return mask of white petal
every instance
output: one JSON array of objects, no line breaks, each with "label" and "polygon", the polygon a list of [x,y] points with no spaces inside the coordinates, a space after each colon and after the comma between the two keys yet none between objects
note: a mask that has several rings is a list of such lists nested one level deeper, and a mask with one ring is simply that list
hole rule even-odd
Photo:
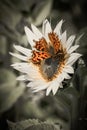
[{"label": "white petal", "polygon": [[70,48],[74,41],[75,37],[75,35],[73,35],[69,37],[66,43],[67,50]]},{"label": "white petal", "polygon": [[17,79],[17,80],[22,81],[26,80],[25,77],[25,75],[20,75],[22,76],[18,76]]},{"label": "white petal", "polygon": [[58,83],[62,82],[64,79],[63,75],[62,74],[62,73],[58,75],[57,80]]},{"label": "white petal", "polygon": [[68,73],[67,75],[67,73],[63,71],[62,74],[65,80],[66,79],[70,79],[72,77],[70,77]]},{"label": "white petal", "polygon": [[52,32],[52,29],[50,24],[48,20],[47,19],[43,22],[42,31],[42,32],[45,36],[49,34],[48,33]]},{"label": "white petal", "polygon": [[42,76],[39,70],[39,67],[34,65],[32,64],[34,63],[29,62],[31,63],[25,63],[27,64],[21,63],[17,63],[12,65],[13,67],[14,68],[19,71],[23,73],[26,73],[27,74],[29,79],[36,80],[40,80],[41,78],[42,81],[46,81],[45,80]]},{"label": "white petal", "polygon": [[10,65],[15,69],[23,73],[29,73],[29,69],[30,69],[28,64],[26,63],[17,63]]},{"label": "white petal", "polygon": [[18,76],[16,80],[22,81],[26,81],[24,80],[29,81],[33,81],[33,79],[32,78],[28,78],[30,77],[26,74],[27,75],[22,75]]},{"label": "white petal", "polygon": [[16,63],[15,63],[11,65],[12,67],[19,66],[24,66],[22,67],[26,66],[25,67],[29,64],[25,62],[18,63],[20,62]]},{"label": "white petal", "polygon": [[46,96],[48,96],[52,89],[52,86],[48,86],[47,90],[46,91]]},{"label": "white petal", "polygon": [[67,35],[66,30],[61,36],[61,43],[65,46],[66,45]]},{"label": "white petal", "polygon": [[63,85],[64,84],[60,83],[60,88],[63,88]]},{"label": "white petal", "polygon": [[37,40],[38,41],[39,40],[36,36],[29,28],[25,26],[25,29],[24,27],[26,35],[29,43],[30,43],[30,44],[32,48],[35,44],[36,43],[32,40]]},{"label": "white petal", "polygon": [[68,66],[64,66],[66,67],[62,70],[64,71],[68,73],[69,73],[73,74],[74,72],[74,70],[72,66],[66,65]]},{"label": "white petal", "polygon": [[61,20],[56,26],[54,30],[54,31],[60,38],[61,33],[61,29],[63,22],[63,20]]},{"label": "white petal", "polygon": [[33,86],[33,89],[38,87],[38,86],[43,84],[44,83],[40,80],[38,80],[28,83],[27,87],[31,87],[32,88]]},{"label": "white petal", "polygon": [[80,57],[81,57],[81,54],[77,53],[72,53],[69,58],[66,64],[67,65],[73,65],[76,60]]},{"label": "white petal", "polygon": [[[44,80],[39,71],[39,70],[30,65],[28,65],[27,67],[26,65],[26,69],[24,65],[24,67],[19,67],[19,71],[20,71],[27,74],[29,78],[30,79],[34,80],[38,80],[42,79],[42,82]],[[18,69],[18,68],[17,67],[17,69]]]},{"label": "white petal", "polygon": [[57,83],[57,87],[56,85],[52,90],[54,96],[58,90],[59,86]]},{"label": "white petal", "polygon": [[34,91],[32,92],[36,92],[47,89],[48,85],[49,84],[45,84],[41,85],[37,86],[39,87],[32,89],[34,88],[30,88]]},{"label": "white petal", "polygon": [[39,39],[43,37],[42,33],[32,24],[31,23],[31,27],[34,33],[37,37]]},{"label": "white petal", "polygon": [[68,53],[71,53],[76,50],[79,46],[80,45],[74,45],[76,46],[72,46],[69,50]]},{"label": "white petal", "polygon": [[18,51],[29,57],[31,57],[32,54],[30,49],[28,49],[18,45],[14,45],[14,48]]},{"label": "white petal", "polygon": [[30,66],[28,73],[29,78],[32,78],[34,80],[38,80],[42,79],[42,82],[44,80],[38,69],[31,67]]},{"label": "white petal", "polygon": [[55,81],[50,85],[52,85],[52,89],[53,95],[55,95],[60,85],[60,84]]},{"label": "white petal", "polygon": [[21,60],[26,61],[27,61],[27,57],[16,53],[12,53],[10,52],[9,54]]}]

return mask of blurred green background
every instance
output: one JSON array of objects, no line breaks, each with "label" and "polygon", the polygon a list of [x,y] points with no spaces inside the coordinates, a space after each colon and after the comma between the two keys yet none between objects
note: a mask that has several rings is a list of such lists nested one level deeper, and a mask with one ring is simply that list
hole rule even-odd
[{"label": "blurred green background", "polygon": [[[87,130],[87,73],[87,1],[85,0],[29,0],[0,0],[0,130],[10,130],[8,129],[17,130],[55,130]],[[57,23],[62,19],[66,20],[65,21],[62,28],[62,31],[67,30],[67,38],[72,34],[76,34],[75,44],[81,44],[77,51],[83,55],[75,65],[75,73],[72,78],[69,82],[65,84],[64,88],[59,90],[55,96],[51,95],[46,97],[44,92],[34,93],[33,95],[30,89],[26,88],[26,83],[20,82],[22,83],[16,81],[16,77],[20,74],[18,72],[12,69],[10,65],[16,61],[20,61],[15,58],[10,56],[9,53],[11,51],[15,52],[13,45],[14,43],[19,44],[26,47],[29,47],[24,31],[24,27],[26,24],[29,28],[31,23],[35,25],[41,30],[42,23],[46,17],[50,21],[53,28],[55,27]],[[16,121],[18,123],[12,123]]]}]

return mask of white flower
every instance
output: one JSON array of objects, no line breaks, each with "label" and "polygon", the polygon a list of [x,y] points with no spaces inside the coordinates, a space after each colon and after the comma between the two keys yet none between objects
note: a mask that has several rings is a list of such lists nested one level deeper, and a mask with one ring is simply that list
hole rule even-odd
[{"label": "white flower", "polygon": [[11,64],[13,65],[11,66],[22,73],[23,74],[16,79],[18,80],[25,81],[29,81],[27,85],[27,87],[30,87],[34,93],[46,89],[46,95],[48,95],[52,90],[53,94],[54,95],[55,95],[58,89],[63,87],[62,83],[65,79],[69,79],[71,78],[69,74],[73,74],[74,72],[74,70],[72,66],[77,59],[82,55],[74,51],[80,46],[78,45],[72,45],[75,38],[74,34],[67,39],[67,35],[66,31],[62,33],[61,32],[61,27],[63,23],[63,20],[60,21],[57,25],[53,31],[51,27],[51,26],[47,19],[43,22],[42,30],[42,34],[32,23],[31,25],[32,31],[27,27],[25,27],[25,31],[28,41],[31,46],[31,49],[28,49],[18,45],[14,45],[14,48],[22,54],[10,53],[10,54],[15,57],[19,58],[23,62]]}]

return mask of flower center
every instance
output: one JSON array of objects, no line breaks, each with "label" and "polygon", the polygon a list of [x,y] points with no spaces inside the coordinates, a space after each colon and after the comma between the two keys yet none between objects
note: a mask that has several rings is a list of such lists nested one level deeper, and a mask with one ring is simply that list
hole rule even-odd
[{"label": "flower center", "polygon": [[53,32],[48,34],[48,36],[50,41],[48,44],[47,42],[44,37],[43,39],[42,37],[39,41],[35,41],[34,39],[35,44],[34,48],[36,49],[32,51],[32,59],[31,59],[33,64],[35,64],[39,66],[41,74],[43,75],[43,77],[49,80],[50,80],[54,77],[60,72],[61,72],[61,68],[64,64],[66,59],[67,52],[66,54],[66,49],[64,48],[63,47],[60,40],[59,39],[57,35]]}]

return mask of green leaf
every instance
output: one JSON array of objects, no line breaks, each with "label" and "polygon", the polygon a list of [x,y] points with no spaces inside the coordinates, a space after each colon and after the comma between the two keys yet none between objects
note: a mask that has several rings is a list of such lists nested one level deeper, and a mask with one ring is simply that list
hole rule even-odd
[{"label": "green leaf", "polygon": [[9,128],[12,130],[60,130],[60,125],[58,124],[46,122],[39,121],[36,119],[31,119],[33,120],[29,119],[28,120],[22,121],[15,123],[8,121]]},{"label": "green leaf", "polygon": [[[54,104],[56,104],[56,111],[58,114],[60,119],[61,118],[63,121],[61,123],[64,128],[65,124],[68,130],[71,126],[73,127],[77,126],[74,124],[78,123],[75,121],[77,121],[78,113],[78,107],[79,95],[77,91],[74,87],[74,86],[70,87],[69,87],[61,91],[59,91],[56,99]],[[66,122],[67,120],[67,124]]]},{"label": "green leaf", "polygon": [[6,48],[7,46],[6,41],[6,37],[5,36],[1,36],[0,34],[0,53],[4,55],[6,54]]},{"label": "green leaf", "polygon": [[80,31],[77,36],[75,42],[76,46],[77,44],[80,45],[78,49],[77,48],[77,52],[83,54],[83,55],[87,54],[87,28],[85,28],[81,30]]},{"label": "green leaf", "polygon": [[81,54],[82,54],[82,59],[87,67],[87,27],[83,29],[81,29],[76,38],[75,43],[76,45],[80,45],[78,49],[76,51]]},{"label": "green leaf", "polygon": [[85,115],[87,108],[86,110],[87,106],[87,67],[79,67],[76,72],[76,73],[73,78],[73,83],[75,87],[76,87],[79,92],[80,97],[79,100],[79,109],[78,110],[79,114],[79,118],[83,118],[84,116],[84,119],[86,115]]},{"label": "green leaf", "polygon": [[34,125],[38,124],[40,122],[36,119],[29,119],[27,120],[26,120],[14,123],[10,121],[7,121],[8,125],[11,130],[22,130],[26,129],[26,128],[31,126]]},{"label": "green leaf", "polygon": [[80,110],[79,108],[80,112],[81,113],[85,113],[86,107],[86,105],[85,105],[87,101],[87,68],[85,67],[79,67],[76,72],[76,73],[73,78],[73,83],[75,87],[78,83],[78,87],[77,88],[80,94]]},{"label": "green leaf", "polygon": [[2,91],[0,93],[0,113],[1,113],[7,110],[11,107],[12,107],[12,106],[23,93],[25,89],[25,86],[24,85],[20,85],[20,86],[13,88],[14,89],[8,92]]},{"label": "green leaf", "polygon": [[40,124],[34,125],[29,127],[26,129],[24,130],[60,130],[60,127],[59,126],[57,127],[56,128],[54,124],[42,123]]},{"label": "green leaf", "polygon": [[36,102],[28,100],[26,103],[25,101],[22,107],[22,114],[26,115],[27,117],[27,115],[31,117],[34,116],[32,117],[38,118],[42,118],[44,115],[45,117],[45,115],[44,111],[40,108]]},{"label": "green leaf", "polygon": [[[83,96],[85,96],[84,99],[87,99],[87,94],[86,96],[87,88],[87,68],[85,67],[79,67],[76,72],[73,78],[73,83],[76,88],[77,88],[80,93],[81,98]],[[78,88],[77,86],[78,83]]]},{"label": "green leaf", "polygon": [[74,86],[72,87],[70,87],[65,90],[64,89],[64,94],[68,100],[70,104],[71,108],[70,112],[71,110],[70,114],[71,112],[71,118],[70,116],[72,123],[75,123],[76,119],[77,121],[78,113],[78,104],[79,98],[79,94],[75,88]]},{"label": "green leaf", "polygon": [[43,1],[37,5],[35,9],[34,10],[33,15],[32,13],[32,18],[35,18],[33,19],[32,20],[33,24],[37,26],[40,26],[38,25],[42,24],[43,20],[49,15],[52,7],[52,4],[53,0],[48,0],[46,1],[47,0]]},{"label": "green leaf", "polygon": [[10,89],[12,88],[16,85],[17,81],[16,80],[16,76],[12,71],[5,69],[0,69],[0,75],[1,73],[0,78],[0,90],[1,92],[4,88],[5,91],[8,90],[8,86]]}]

